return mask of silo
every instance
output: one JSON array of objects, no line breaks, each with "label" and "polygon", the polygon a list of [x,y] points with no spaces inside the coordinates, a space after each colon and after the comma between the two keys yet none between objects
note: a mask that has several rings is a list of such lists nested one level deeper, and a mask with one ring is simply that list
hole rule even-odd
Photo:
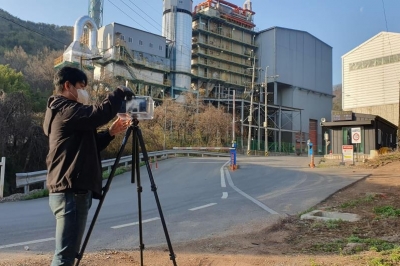
[{"label": "silo", "polygon": [[103,10],[104,0],[89,0],[89,6],[88,11],[89,17],[91,17],[95,22],[98,28],[102,27],[103,14]]},{"label": "silo", "polygon": [[173,94],[180,94],[176,91],[184,91],[190,89],[191,79],[191,50],[192,28],[192,8],[193,0],[163,0],[163,23],[162,34],[169,42],[168,51],[171,63],[171,83],[173,91]]}]

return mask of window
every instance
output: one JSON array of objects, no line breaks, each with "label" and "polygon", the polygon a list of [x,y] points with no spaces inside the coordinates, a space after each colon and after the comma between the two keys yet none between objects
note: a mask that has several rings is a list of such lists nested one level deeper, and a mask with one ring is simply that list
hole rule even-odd
[{"label": "window", "polygon": [[152,42],[151,44],[150,42],[149,47],[152,48],[153,46]]},{"label": "window", "polygon": [[129,37],[128,40],[128,42],[132,43],[133,40],[132,37]]},{"label": "window", "polygon": [[139,45],[143,45],[143,44],[142,40],[139,40]]},{"label": "window", "polygon": [[162,51],[162,45],[159,45],[159,50]]},{"label": "window", "polygon": [[125,39],[124,35],[121,35],[121,40],[125,40]]}]

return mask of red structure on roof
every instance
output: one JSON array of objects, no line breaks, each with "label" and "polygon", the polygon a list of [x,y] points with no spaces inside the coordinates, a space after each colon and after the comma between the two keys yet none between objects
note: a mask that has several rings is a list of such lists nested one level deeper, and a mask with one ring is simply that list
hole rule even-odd
[{"label": "red structure on roof", "polygon": [[230,22],[250,29],[255,27],[255,25],[252,21],[252,16],[256,13],[251,10],[246,8],[242,8],[229,2],[222,0],[207,0],[195,6],[193,14],[195,14],[202,11],[203,9],[210,8],[218,10],[220,12],[220,16]]}]

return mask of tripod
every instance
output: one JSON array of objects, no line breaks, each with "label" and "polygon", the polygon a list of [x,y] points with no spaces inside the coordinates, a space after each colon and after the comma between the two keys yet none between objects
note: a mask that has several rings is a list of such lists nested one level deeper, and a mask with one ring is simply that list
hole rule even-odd
[{"label": "tripod", "polygon": [[157,188],[155,184],[150,165],[141,130],[138,126],[139,121],[133,117],[131,126],[127,129],[120,148],[106,184],[103,188],[103,192],[91,223],[86,236],[82,245],[81,250],[77,255],[77,260],[74,266],[78,266],[81,260],[91,234],[103,203],[110,186],[123,151],[132,131],[132,168],[131,183],[135,183],[135,171],[136,173],[138,204],[139,232],[140,265],[143,266],[143,251],[145,247],[143,242],[142,219],[141,197],[142,189],[140,177],[140,169],[139,146],[140,145],[143,157],[149,177],[152,190],[154,194],[158,210],[166,239],[169,251],[170,260],[172,260],[174,266],[177,266],[175,256],[165,222],[157,192]]}]

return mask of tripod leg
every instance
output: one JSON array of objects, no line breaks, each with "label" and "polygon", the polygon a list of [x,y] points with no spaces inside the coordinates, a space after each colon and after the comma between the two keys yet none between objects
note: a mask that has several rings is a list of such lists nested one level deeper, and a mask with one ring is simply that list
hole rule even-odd
[{"label": "tripod leg", "polygon": [[98,205],[95,212],[94,216],[87,233],[81,248],[80,252],[76,255],[77,260],[74,266],[78,266],[83,256],[86,247],[98,216],[103,203],[112,181],[119,162],[126,144],[129,137],[132,131],[132,127],[129,127],[126,132],[119,151],[118,152],[115,162],[113,166],[106,184],[103,189],[103,193],[102,194]]},{"label": "tripod leg", "polygon": [[176,261],[175,259],[176,257],[173,251],[172,245],[170,239],[166,225],[166,224],[162,211],[161,205],[158,197],[157,190],[152,173],[147,152],[145,146],[141,131],[139,127],[135,126],[134,130],[135,130],[137,135],[143,156],[143,159],[145,162],[151,185],[151,190],[153,191],[155,198],[158,210],[162,224],[167,243],[169,250],[170,254],[170,260],[174,261],[173,262],[173,265],[176,266]]},{"label": "tripod leg", "polygon": [[143,266],[143,251],[145,247],[143,241],[143,237],[142,216],[142,210],[141,205],[142,207],[141,198],[141,194],[143,190],[141,185],[140,172],[139,148],[138,141],[137,131],[137,127],[136,125],[133,129],[133,135],[132,145],[133,159],[135,162],[135,169],[132,169],[132,179],[131,182],[134,183],[135,181],[134,175],[133,173],[136,172],[136,173],[137,195],[138,199],[138,208],[139,230],[139,240],[140,258],[141,266]]}]

